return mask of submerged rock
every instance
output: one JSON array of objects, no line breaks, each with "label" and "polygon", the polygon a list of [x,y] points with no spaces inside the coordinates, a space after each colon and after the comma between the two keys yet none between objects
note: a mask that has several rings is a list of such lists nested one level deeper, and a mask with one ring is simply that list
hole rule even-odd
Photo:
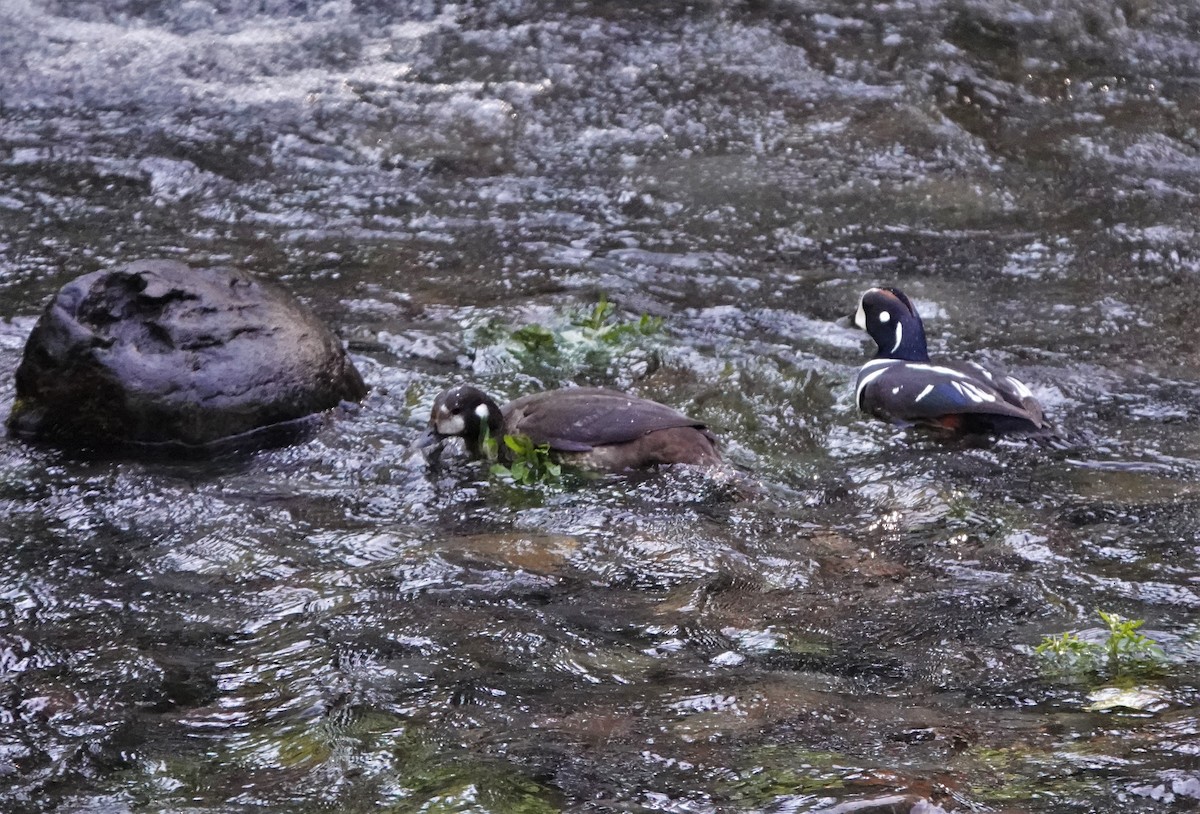
[{"label": "submerged rock", "polygon": [[364,396],[367,388],[336,336],[306,307],[281,288],[228,268],[193,268],[179,262],[151,260],[83,275],[62,288],[41,316],[27,342],[16,376],[16,397],[7,427],[16,437],[84,448],[116,446],[206,447],[238,439],[255,446],[289,439],[301,419]]}]

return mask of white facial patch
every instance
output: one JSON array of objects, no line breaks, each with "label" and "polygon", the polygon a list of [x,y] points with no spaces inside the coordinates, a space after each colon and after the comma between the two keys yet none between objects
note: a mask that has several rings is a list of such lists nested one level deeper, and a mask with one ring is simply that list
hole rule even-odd
[{"label": "white facial patch", "polygon": [[854,324],[863,331],[867,330],[866,317],[865,311],[861,299],[854,318]]},{"label": "white facial patch", "polygon": [[439,435],[448,436],[453,436],[462,435],[465,430],[465,421],[461,415],[451,415],[444,407],[439,413],[435,423],[436,430]]},{"label": "white facial patch", "polygon": [[888,323],[891,319],[891,313],[886,310],[882,310],[879,315],[879,321],[882,323]]},{"label": "white facial patch", "polygon": [[[902,343],[903,337],[903,324],[898,322],[896,326],[896,336],[895,343],[890,352],[895,353]],[[882,313],[887,313],[886,311]]]},{"label": "white facial patch", "polygon": [[489,418],[489,410],[487,404],[480,404],[475,408],[474,412],[476,416],[485,421]]}]

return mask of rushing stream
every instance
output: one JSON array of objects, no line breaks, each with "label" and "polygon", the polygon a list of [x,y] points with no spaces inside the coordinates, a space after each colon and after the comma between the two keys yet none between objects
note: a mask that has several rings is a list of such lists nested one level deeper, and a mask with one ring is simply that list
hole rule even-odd
[{"label": "rushing stream", "polygon": [[[263,0],[0,0],[0,414],[8,415],[22,345],[45,301],[74,275],[145,256],[237,265],[283,282],[340,333],[372,390],[360,409],[335,416],[306,444],[206,463],[85,458],[0,438],[0,809],[7,812],[475,811],[1176,812],[1200,806],[1200,9],[1193,0],[762,0],[730,2]],[[711,422],[738,479],[683,471],[516,487],[450,450],[435,469],[409,450],[439,389],[467,379],[505,397],[567,383],[623,387]],[[922,309],[932,350],[1001,365],[1030,384],[1069,444],[949,444],[866,420],[854,407],[853,381],[869,342],[847,319],[866,287],[898,283]],[[1044,637],[1074,633],[1097,650],[1109,640],[1098,610],[1140,620],[1159,655],[1071,664],[1034,651]]]}]

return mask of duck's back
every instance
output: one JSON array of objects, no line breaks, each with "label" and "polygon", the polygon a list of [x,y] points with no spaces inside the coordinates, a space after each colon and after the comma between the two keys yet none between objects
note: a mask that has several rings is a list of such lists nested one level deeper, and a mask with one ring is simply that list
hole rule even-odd
[{"label": "duck's back", "polygon": [[584,467],[613,471],[629,470],[667,464],[719,465],[721,460],[715,446],[715,439],[703,423],[665,405],[603,388],[567,388],[521,397],[503,406],[505,433],[526,435],[536,443],[547,444],[563,459]]},{"label": "duck's back", "polygon": [[1017,379],[990,370],[976,363],[937,362],[925,363],[881,359],[865,364],[858,377],[857,398],[860,408],[881,418],[904,424],[924,424],[973,433],[1012,432],[1035,433],[1046,429],[1041,406],[1026,386]]}]

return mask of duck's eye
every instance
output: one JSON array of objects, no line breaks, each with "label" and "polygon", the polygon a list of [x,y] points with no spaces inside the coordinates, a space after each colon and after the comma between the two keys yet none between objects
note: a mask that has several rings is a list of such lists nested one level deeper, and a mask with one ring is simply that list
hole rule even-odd
[{"label": "duck's eye", "polygon": [[462,407],[455,407],[450,410],[450,414],[456,416],[462,414]]}]

